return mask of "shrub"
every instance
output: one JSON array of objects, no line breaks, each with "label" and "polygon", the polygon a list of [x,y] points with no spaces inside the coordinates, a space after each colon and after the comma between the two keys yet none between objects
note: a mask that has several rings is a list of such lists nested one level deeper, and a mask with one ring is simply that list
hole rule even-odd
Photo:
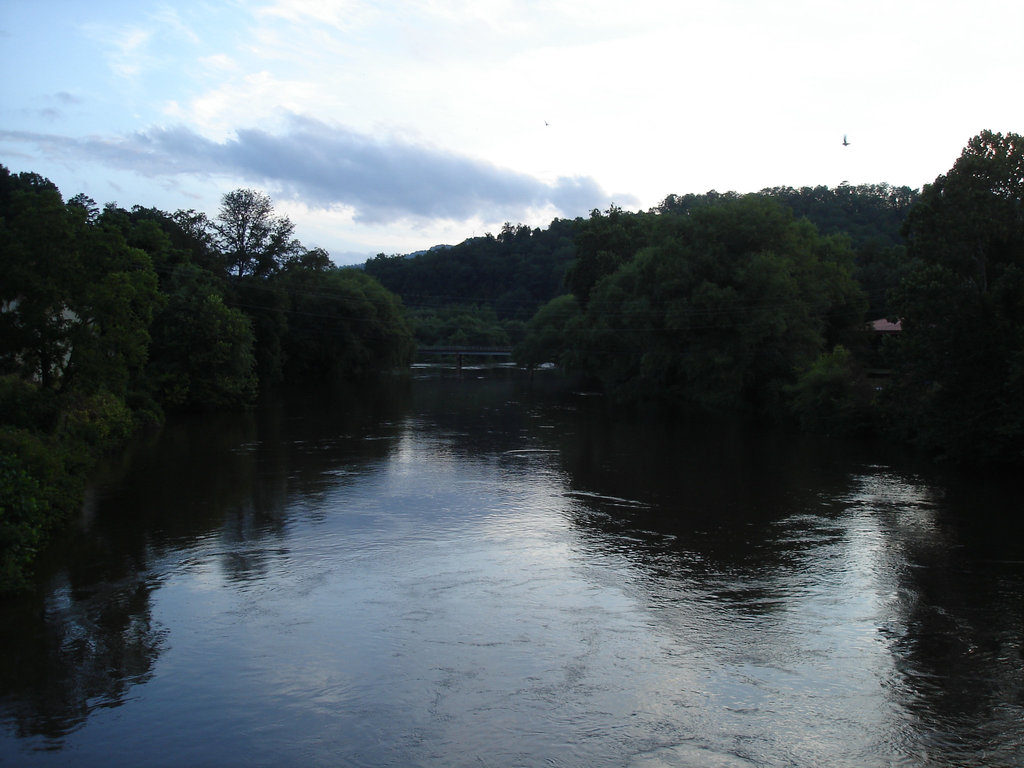
[{"label": "shrub", "polygon": [[872,391],[848,350],[838,344],[831,352],[822,354],[800,376],[796,383],[786,388],[791,414],[797,419],[804,430],[826,434],[847,435],[863,434],[870,431],[872,423],[871,410]]}]

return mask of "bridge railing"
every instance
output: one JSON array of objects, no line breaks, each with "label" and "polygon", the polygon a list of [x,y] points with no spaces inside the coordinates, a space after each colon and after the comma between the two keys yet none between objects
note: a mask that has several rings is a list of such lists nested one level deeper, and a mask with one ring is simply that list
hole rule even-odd
[{"label": "bridge railing", "polygon": [[457,369],[461,372],[463,367],[463,359],[468,356],[483,357],[512,357],[513,347],[491,346],[443,345],[436,346],[421,346],[417,348],[416,356],[442,356],[455,357]]},{"label": "bridge railing", "polygon": [[510,357],[513,352],[513,347],[493,346],[480,346],[439,345],[435,346],[418,346],[417,355],[454,356],[477,356]]}]

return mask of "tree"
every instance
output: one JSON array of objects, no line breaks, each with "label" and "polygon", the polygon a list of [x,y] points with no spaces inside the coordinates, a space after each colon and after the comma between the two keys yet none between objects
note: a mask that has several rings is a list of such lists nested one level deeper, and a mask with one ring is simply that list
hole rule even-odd
[{"label": "tree", "polygon": [[99,208],[94,200],[83,193],[79,193],[68,200],[66,204],[70,207],[74,206],[81,209],[87,222],[91,224],[96,222],[100,214]]},{"label": "tree", "polygon": [[149,321],[156,298],[156,277],[146,252],[130,247],[119,230],[107,224],[90,199],[80,195],[65,205],[55,185],[33,174],[11,175],[3,168],[0,190],[0,235],[5,255],[0,271],[3,340],[0,344],[0,359],[4,368],[49,389],[73,388],[90,392],[105,390],[123,398],[131,376],[140,370],[146,359]]},{"label": "tree", "polygon": [[527,325],[527,335],[515,350],[515,358],[520,364],[532,367],[545,363],[555,363],[564,364],[569,340],[569,324],[573,321],[578,321],[580,314],[579,304],[573,295],[569,294],[555,298],[541,307]]},{"label": "tree", "polygon": [[1024,136],[984,131],[970,140],[950,171],[925,187],[905,226],[911,255],[920,263],[902,282],[895,296],[894,314],[901,319],[903,329],[896,354],[898,379],[891,391],[894,421],[904,434],[931,451],[955,460],[1024,462]]},{"label": "tree", "polygon": [[226,307],[213,275],[192,264],[182,264],[175,268],[167,281],[163,305],[153,318],[151,356],[146,372],[149,385],[161,404],[173,408],[231,408],[250,403],[255,397],[257,389],[254,350],[255,338],[249,318],[239,310]]},{"label": "tree", "polygon": [[129,246],[124,236],[105,214],[91,220],[78,204],[68,204],[74,222],[74,241],[78,255],[78,273],[71,275],[70,306],[75,318],[70,325],[71,352],[62,386],[73,385],[76,389],[93,392],[104,390],[122,398],[127,394],[131,379],[142,371],[148,356],[150,320],[158,300],[158,281],[149,255],[144,250]]},{"label": "tree", "polygon": [[24,173],[13,175],[0,165],[0,250],[3,254],[0,264],[0,362],[4,372],[15,373],[26,379],[38,380],[46,389],[55,389],[60,383],[71,351],[70,328],[73,318],[70,310],[72,278],[79,270],[70,217],[56,185],[36,174]]},{"label": "tree", "polygon": [[218,250],[216,240],[216,231],[205,213],[199,212],[192,209],[184,210],[179,209],[169,217],[176,226],[170,231],[175,246],[187,250],[190,255],[190,261],[220,277],[226,277],[228,268],[224,255]]},{"label": "tree", "polygon": [[576,236],[576,260],[566,274],[566,285],[582,307],[586,308],[592,290],[602,278],[612,273],[645,245],[642,220],[639,215],[627,213],[612,204],[603,216],[597,209],[592,211],[589,220],[580,223]]},{"label": "tree", "polygon": [[272,200],[266,194],[252,189],[239,189],[223,195],[221,208],[214,226],[217,245],[224,255],[229,269],[238,276],[251,275],[263,277],[273,273],[291,258],[301,252],[301,245],[293,236],[295,227],[288,218],[274,216]]},{"label": "tree", "polygon": [[631,258],[594,284],[580,324],[574,324],[575,343],[566,358],[577,368],[600,379],[608,391],[628,399],[667,399],[704,410],[750,408],[765,411],[779,407],[784,386],[792,382],[797,371],[812,363],[827,342],[861,321],[864,301],[851,275],[852,255],[843,238],[822,238],[807,220],[795,221],[790,211],[770,198],[753,195],[698,207],[681,214],[663,214],[642,234],[647,244]]},{"label": "tree", "polygon": [[36,174],[11,174],[0,165],[0,367],[5,375],[0,383],[0,590],[19,586],[36,549],[62,520],[79,509],[86,476],[96,456],[127,438],[134,426],[134,418],[125,401],[131,383],[140,373],[148,352],[150,317],[157,300],[157,279],[147,253],[127,243],[116,215],[100,214],[94,202],[80,194],[65,204],[56,186]]},{"label": "tree", "polygon": [[790,411],[805,431],[839,435],[851,435],[869,433],[873,427],[873,391],[856,359],[842,345],[837,345],[831,352],[820,355],[817,360],[802,372],[796,383],[787,388]]},{"label": "tree", "polygon": [[375,279],[356,269],[293,267],[280,274],[272,281],[287,299],[287,330],[282,339],[285,381],[291,383],[330,383],[361,378],[410,364],[414,343],[397,298],[381,286]]}]

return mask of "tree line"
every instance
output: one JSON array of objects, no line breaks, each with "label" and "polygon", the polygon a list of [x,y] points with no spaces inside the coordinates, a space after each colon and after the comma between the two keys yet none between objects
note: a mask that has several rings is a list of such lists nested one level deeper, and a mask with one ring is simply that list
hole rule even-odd
[{"label": "tree line", "polygon": [[[656,402],[704,412],[739,411],[829,434],[873,434],[916,445],[935,457],[971,464],[1019,464],[1024,462],[1024,145],[1020,134],[985,131],[970,139],[950,170],[919,190],[883,184],[769,188],[753,195],[714,192],[670,196],[649,211],[628,212],[614,206],[574,220],[556,219],[544,230],[506,224],[499,236],[488,235],[410,258],[381,255],[367,262],[365,270],[403,298],[419,344],[515,344],[518,361],[528,366],[551,362],[588,380],[620,402]],[[886,318],[899,332],[872,333],[868,322]]]},{"label": "tree line", "polygon": [[[566,292],[544,305],[532,319],[517,355],[525,365],[553,361],[586,377],[622,402],[656,401],[702,412],[738,411],[798,424],[804,429],[835,434],[876,434],[915,444],[935,456],[968,464],[1024,464],[1024,138],[985,131],[971,139],[950,171],[916,193],[879,186],[864,197],[851,190],[767,190],[759,194],[671,197],[656,211],[633,214],[614,208],[595,212],[577,228],[575,260],[567,273]],[[881,339],[865,322],[884,317],[902,329]],[[850,220],[861,222],[853,236],[842,228]],[[834,226],[814,224],[839,211]]]},{"label": "tree line", "polygon": [[[365,263],[365,271],[401,297],[418,343],[425,346],[448,345],[512,346],[524,341],[527,323],[542,305],[566,292],[565,276],[576,260],[578,237],[595,237],[586,233],[588,218],[555,219],[544,229],[506,223],[497,235],[488,233],[453,246],[439,246],[415,255],[379,254]],[[772,198],[814,224],[822,234],[847,234],[853,249],[855,277],[864,288],[872,315],[885,315],[887,291],[905,260],[901,226],[918,192],[909,188],[877,184],[839,187],[771,188],[758,194]],[[684,213],[691,209],[736,200],[740,194],[711,192],[703,194],[671,195],[650,211],[628,215],[641,219]]]},{"label": "tree line", "polygon": [[523,339],[528,321],[540,306],[563,291],[565,273],[575,258],[575,233],[578,221],[556,218],[544,229],[506,223],[499,233],[470,238],[454,246],[440,247],[412,256],[379,254],[365,263],[364,270],[402,298],[418,344],[425,346],[447,345],[512,346]]},{"label": "tree line", "polygon": [[295,384],[332,383],[408,366],[413,350],[413,339],[398,298],[361,270],[335,268],[326,252],[301,246],[287,217],[277,216],[266,194],[246,188],[227,193],[214,220],[191,209],[168,212],[136,206],[128,210],[111,203],[102,208],[82,194],[65,201],[56,185],[35,173],[13,173],[0,165],[0,440],[0,590],[24,584],[26,566],[50,533],[80,504],[86,476],[98,455],[119,445],[142,425],[159,423],[172,410],[237,408],[252,404],[262,389]]}]

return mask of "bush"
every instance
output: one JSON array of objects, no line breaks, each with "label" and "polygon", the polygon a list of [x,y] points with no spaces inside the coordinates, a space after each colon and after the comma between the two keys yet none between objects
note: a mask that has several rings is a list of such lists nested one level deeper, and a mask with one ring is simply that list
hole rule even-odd
[{"label": "bush", "polygon": [[799,422],[802,429],[812,432],[837,435],[854,435],[869,432],[872,426],[872,391],[848,350],[838,344],[831,352],[823,354],[801,374],[797,382],[786,388],[791,413]]},{"label": "bush", "polygon": [[69,449],[53,439],[34,434],[24,429],[2,428],[0,432],[0,592],[23,588],[27,583],[27,574],[37,548],[43,544],[52,531],[79,508],[84,490],[86,473],[91,465],[87,452]]},{"label": "bush", "polygon": [[95,451],[105,451],[127,440],[134,431],[134,420],[131,412],[122,399],[108,392],[101,391],[90,395],[75,394],[68,396],[62,416],[60,433],[69,441]]},{"label": "bush", "polygon": [[45,533],[45,509],[42,499],[43,493],[38,481],[27,473],[17,456],[7,453],[0,453],[0,590],[9,590],[25,586],[25,571]]}]

